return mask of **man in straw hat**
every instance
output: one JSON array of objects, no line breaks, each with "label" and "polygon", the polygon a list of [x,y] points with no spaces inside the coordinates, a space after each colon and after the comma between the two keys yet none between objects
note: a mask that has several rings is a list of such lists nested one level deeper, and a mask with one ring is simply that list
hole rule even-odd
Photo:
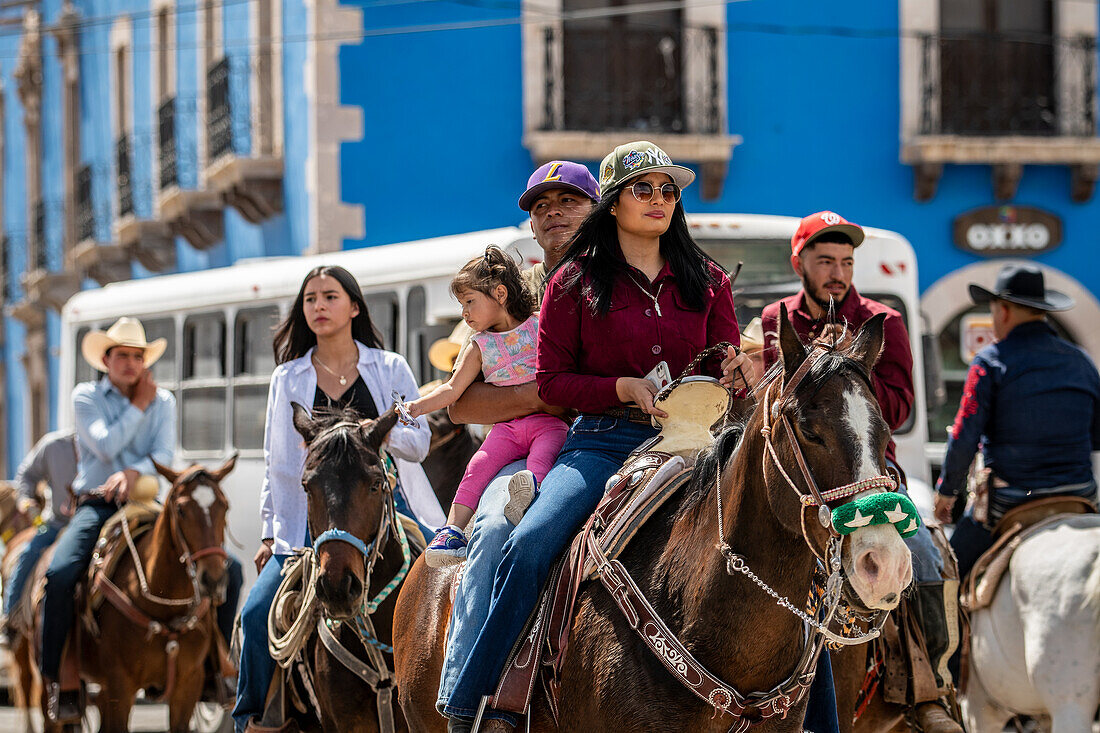
[{"label": "man in straw hat", "polygon": [[[843,345],[872,316],[885,312],[883,350],[870,376],[882,416],[892,431],[901,428],[911,414],[915,397],[912,373],[913,359],[904,320],[898,311],[858,293],[853,284],[855,250],[865,242],[865,230],[832,211],[821,211],[803,218],[792,240],[791,267],[803,284],[799,293],[766,306],[762,314],[765,365],[770,366],[777,361],[778,318],[781,304],[785,304],[791,323],[803,342],[818,339]],[[905,627],[919,626],[931,660],[912,658],[911,676],[929,684],[912,684],[913,715],[924,733],[961,733],[962,729],[948,711],[953,711],[951,679],[937,674],[953,650],[958,636],[949,630],[957,625],[957,583],[944,581],[945,559],[926,526],[905,541],[911,552],[917,592],[900,613],[912,613],[916,623]],[[886,462],[904,476],[895,459],[895,444],[891,438],[885,450]],[[907,491],[903,482],[898,491]]]},{"label": "man in straw hat", "polygon": [[1080,496],[1095,500],[1097,486],[1093,473],[1091,451],[1100,450],[1100,376],[1088,354],[1058,336],[1047,320],[1047,313],[1067,310],[1075,304],[1069,296],[1045,287],[1043,272],[1033,265],[1008,264],[1001,269],[992,291],[976,283],[968,286],[974,304],[990,304],[995,342],[977,353],[970,365],[958,412],[949,431],[942,471],[936,487],[935,512],[939,520],[948,522],[956,498],[965,486],[969,467],[980,443],[985,466],[991,470],[987,522],[978,521],[969,510],[957,524],[950,542],[958,557],[960,573],[963,577],[992,542],[991,526],[1009,509],[1039,498],[1056,495]]},{"label": "man in straw hat", "polygon": [[72,489],[78,505],[56,547],[46,575],[40,668],[48,697],[48,713],[55,722],[80,718],[76,690],[61,692],[58,682],[62,654],[75,613],[74,589],[86,569],[102,526],[126,499],[142,474],[155,474],[154,461],[171,466],[176,438],[175,400],[171,393],[156,386],[149,369],[165,352],[166,340],[161,338],[149,343],[139,320],[123,317],[106,330],[86,333],[82,343],[83,358],[94,368],[106,374],[100,380],[78,384],[72,395],[79,461]]}]

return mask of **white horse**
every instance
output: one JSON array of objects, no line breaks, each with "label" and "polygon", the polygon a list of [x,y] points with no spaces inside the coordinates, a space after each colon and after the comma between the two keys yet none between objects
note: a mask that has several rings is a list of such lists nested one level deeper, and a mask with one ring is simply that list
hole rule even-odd
[{"label": "white horse", "polygon": [[972,614],[970,677],[963,710],[970,733],[1000,732],[1013,715],[1024,714],[1049,722],[1051,733],[1083,733],[1091,730],[1100,699],[1100,515],[1075,515],[1064,518],[1023,541],[1016,551],[990,606]]}]

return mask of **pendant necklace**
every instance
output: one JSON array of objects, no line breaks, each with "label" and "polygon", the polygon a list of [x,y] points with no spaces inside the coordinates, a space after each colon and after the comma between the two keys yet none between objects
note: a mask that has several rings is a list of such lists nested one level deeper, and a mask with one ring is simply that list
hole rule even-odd
[{"label": "pendant necklace", "polygon": [[330,368],[314,353],[313,358],[319,365],[333,376],[337,377],[341,386],[346,386],[347,382],[347,378],[343,375],[336,372]]},{"label": "pendant necklace", "polygon": [[648,289],[644,287],[634,278],[632,274],[628,274],[629,279],[652,301],[655,312],[659,318],[663,315],[659,306],[658,301],[664,283],[662,281],[658,286],[656,295],[651,294]]}]

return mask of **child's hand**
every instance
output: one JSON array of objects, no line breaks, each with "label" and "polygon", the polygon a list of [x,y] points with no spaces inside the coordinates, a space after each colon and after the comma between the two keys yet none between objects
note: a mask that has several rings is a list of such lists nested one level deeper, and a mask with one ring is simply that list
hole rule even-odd
[{"label": "child's hand", "polygon": [[424,414],[419,404],[420,400],[409,402],[404,403],[404,409],[408,412],[411,417],[416,418]]}]

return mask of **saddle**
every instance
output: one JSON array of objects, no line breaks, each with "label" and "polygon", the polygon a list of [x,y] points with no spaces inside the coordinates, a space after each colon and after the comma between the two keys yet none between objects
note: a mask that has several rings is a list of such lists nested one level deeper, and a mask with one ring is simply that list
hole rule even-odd
[{"label": "saddle", "polygon": [[540,673],[553,715],[557,718],[561,669],[568,645],[576,599],[583,583],[601,575],[601,568],[620,556],[643,525],[691,478],[695,456],[714,441],[709,429],[721,420],[729,407],[729,392],[716,381],[707,377],[687,377],[656,397],[659,405],[670,417],[653,421],[662,429],[659,435],[636,450],[606,484],[605,495],[563,557],[556,561],[526,630],[513,649],[492,702],[494,708],[522,714],[527,711]]},{"label": "saddle", "polygon": [[86,576],[87,600],[85,607],[85,619],[90,620],[92,616],[99,608],[104,600],[101,578],[110,578],[121,560],[128,552],[126,533],[123,528],[124,523],[131,539],[135,541],[152,529],[161,510],[158,504],[146,503],[128,503],[108,519],[101,530]]},{"label": "saddle", "polygon": [[1035,500],[1014,508],[1005,513],[993,530],[994,544],[981,556],[964,582],[960,600],[963,607],[971,612],[988,607],[993,600],[1000,581],[1009,565],[1015,550],[1024,540],[1060,520],[1064,515],[1096,513],[1096,505],[1086,498],[1073,496],[1054,496]]}]

